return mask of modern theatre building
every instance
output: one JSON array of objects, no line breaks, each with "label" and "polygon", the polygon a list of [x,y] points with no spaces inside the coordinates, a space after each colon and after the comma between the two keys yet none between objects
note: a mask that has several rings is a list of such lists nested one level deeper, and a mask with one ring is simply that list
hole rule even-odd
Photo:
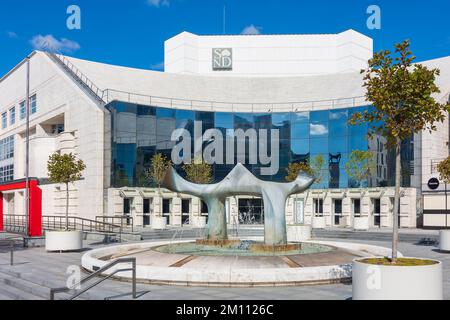
[{"label": "modern theatre building", "polygon": [[[249,150],[255,147],[249,136],[234,139],[237,145],[241,142],[245,148],[232,155],[221,155],[233,161],[212,164],[215,182],[223,179],[239,161],[261,179],[284,182],[289,163],[306,161],[320,155],[325,159],[320,181],[309,191],[292,196],[286,204],[287,223],[312,223],[315,228],[336,227],[352,227],[359,229],[391,227],[394,190],[394,153],[384,147],[384,140],[381,136],[367,137],[370,126],[352,126],[347,123],[353,113],[371,109],[370,102],[366,101],[360,69],[365,68],[373,53],[372,39],[352,30],[337,34],[309,35],[199,36],[184,32],[165,42],[165,73],[117,66],[36,51],[0,79],[0,185],[25,178],[25,107],[28,59],[29,63],[30,111],[30,176],[37,178],[42,191],[43,215],[62,215],[65,211],[65,190],[63,186],[47,183],[47,159],[54,152],[73,153],[87,164],[83,179],[70,186],[69,210],[71,215],[87,218],[125,216],[136,226],[161,228],[165,225],[203,227],[207,220],[207,208],[199,199],[155,188],[145,175],[154,154],[163,152],[169,159],[178,141],[172,137],[176,129],[183,129],[195,136],[198,130],[201,136],[209,129],[218,129],[224,137],[237,130],[277,130],[279,155],[269,163],[251,156]],[[431,227],[450,227],[450,215],[446,215],[444,184],[432,191],[428,186],[429,179],[437,176],[435,165],[449,155],[449,124],[446,120],[433,134],[423,132],[402,143],[402,193],[399,224],[402,228]],[[261,199],[242,196],[227,198],[226,208],[228,224],[263,224],[264,210]],[[358,182],[349,177],[345,168],[353,150],[372,151],[375,161],[375,168],[368,179]],[[450,90],[450,56],[421,63],[428,67],[441,69],[441,74],[437,81],[442,93],[436,97],[440,102],[448,101]],[[24,190],[3,190],[3,214],[24,214]],[[262,168],[275,167],[273,174],[261,176]],[[212,142],[202,138],[201,145],[205,149]],[[176,168],[182,173],[181,164]]]}]

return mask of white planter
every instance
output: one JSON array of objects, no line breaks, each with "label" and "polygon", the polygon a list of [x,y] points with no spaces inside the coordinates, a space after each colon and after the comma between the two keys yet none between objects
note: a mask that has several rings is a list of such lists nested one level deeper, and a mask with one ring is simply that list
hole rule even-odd
[{"label": "white planter", "polygon": [[441,261],[434,265],[424,266],[385,266],[373,265],[359,262],[360,258],[353,260],[352,270],[353,286],[353,300],[443,300],[443,271]]},{"label": "white planter", "polygon": [[446,251],[450,252],[450,230],[441,230],[440,233],[440,250],[442,251]]},{"label": "white planter", "polygon": [[369,218],[367,217],[354,217],[353,222],[353,229],[356,230],[365,231],[369,230]]},{"label": "white planter", "polygon": [[315,229],[324,229],[326,228],[326,224],[325,217],[322,216],[322,217],[313,216],[312,223],[312,228]]},{"label": "white planter", "polygon": [[202,228],[206,227],[206,217],[202,216],[193,216],[190,222],[191,227],[196,228]]},{"label": "white planter", "polygon": [[155,216],[157,217],[153,217],[151,223],[151,228],[154,229],[158,230],[162,230],[166,229],[167,223],[166,217],[161,217]]},{"label": "white planter", "polygon": [[287,228],[287,238],[288,242],[303,242],[311,239],[312,235],[312,229],[310,225],[288,225]]},{"label": "white planter", "polygon": [[81,250],[83,247],[83,233],[80,231],[47,231],[45,234],[45,245],[46,251],[72,251]]}]

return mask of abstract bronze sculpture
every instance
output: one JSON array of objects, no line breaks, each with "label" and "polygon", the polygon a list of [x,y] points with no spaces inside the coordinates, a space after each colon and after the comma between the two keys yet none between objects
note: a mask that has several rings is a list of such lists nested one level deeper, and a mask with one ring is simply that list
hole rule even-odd
[{"label": "abstract bronze sculpture", "polygon": [[227,240],[227,227],[225,211],[225,201],[227,197],[238,195],[255,196],[263,198],[264,206],[264,237],[266,245],[287,245],[287,240],[285,211],[286,201],[289,196],[307,190],[314,182],[314,178],[304,173],[300,173],[295,181],[288,183],[280,183],[264,181],[257,178],[244,166],[238,163],[234,168],[221,182],[214,184],[195,184],[187,181],[178,174],[175,169],[171,168],[168,172],[161,186],[166,188],[174,192],[178,192],[195,196],[203,200],[207,205],[209,213],[207,240]]}]

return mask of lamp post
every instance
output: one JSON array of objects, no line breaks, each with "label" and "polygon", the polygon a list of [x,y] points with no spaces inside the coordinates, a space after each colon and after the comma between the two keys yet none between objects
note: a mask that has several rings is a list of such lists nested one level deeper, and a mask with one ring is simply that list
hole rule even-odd
[{"label": "lamp post", "polygon": [[29,125],[30,105],[29,107],[30,101],[30,57],[28,56],[26,60],[26,103],[25,101],[26,107],[26,137],[25,160],[25,232],[28,237],[29,233],[29,206],[30,202],[29,195],[29,136],[30,130]]}]

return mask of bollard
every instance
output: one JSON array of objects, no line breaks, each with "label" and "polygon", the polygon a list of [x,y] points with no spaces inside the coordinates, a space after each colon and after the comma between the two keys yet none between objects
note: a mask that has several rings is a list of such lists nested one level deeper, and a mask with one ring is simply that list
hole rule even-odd
[{"label": "bollard", "polygon": [[13,266],[14,264],[14,240],[11,240],[10,245],[11,245],[10,256],[10,265]]}]

